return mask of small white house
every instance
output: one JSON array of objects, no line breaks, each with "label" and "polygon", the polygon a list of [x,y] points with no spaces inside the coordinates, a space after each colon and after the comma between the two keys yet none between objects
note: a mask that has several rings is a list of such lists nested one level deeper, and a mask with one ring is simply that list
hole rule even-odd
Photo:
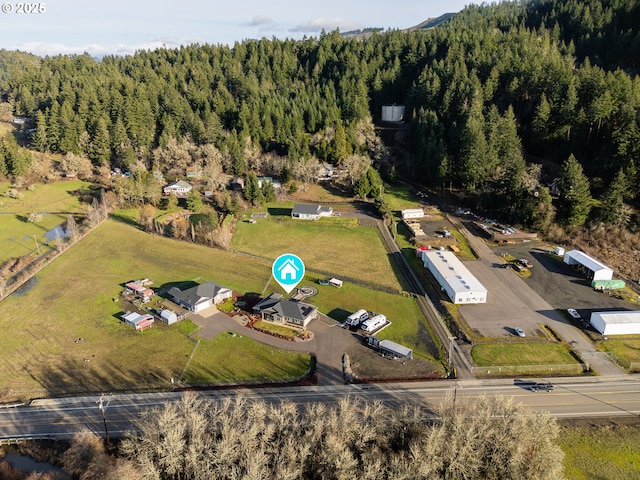
[{"label": "small white house", "polygon": [[178,320],[177,314],[171,310],[165,309],[161,311],[160,315],[160,319],[167,324],[170,325],[177,322]]},{"label": "small white house", "polygon": [[339,279],[335,278],[331,278],[330,280],[329,278],[329,284],[335,287],[339,288],[343,286],[343,281]]},{"label": "small white house", "polygon": [[173,182],[164,187],[163,191],[165,195],[173,194],[179,196],[185,195],[191,191],[193,187],[190,183],[183,180],[180,180]]},{"label": "small white house", "polygon": [[319,205],[301,204],[297,204],[293,207],[291,215],[293,219],[316,220],[322,217],[328,217],[332,215],[333,211],[331,207],[323,207]]},{"label": "small white house", "polygon": [[590,324],[604,336],[611,335],[625,335],[640,334],[640,311],[611,311],[607,312],[592,312],[590,319]]}]

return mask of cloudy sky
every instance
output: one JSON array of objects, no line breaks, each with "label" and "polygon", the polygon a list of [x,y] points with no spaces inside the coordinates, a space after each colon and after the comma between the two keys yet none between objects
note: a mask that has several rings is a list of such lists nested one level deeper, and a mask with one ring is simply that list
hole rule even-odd
[{"label": "cloudy sky", "polygon": [[[250,38],[295,38],[317,36],[322,29],[347,31],[367,27],[399,29],[406,28],[448,12],[458,12],[473,0],[320,0],[313,2],[302,0],[293,1],[277,0],[173,0],[105,0],[98,2],[80,2],[76,0],[53,0],[37,3],[12,2],[0,0],[0,48],[26,51],[41,55],[49,55],[87,52],[94,56],[132,53],[140,49],[151,49],[164,46],[173,47],[193,43],[228,44]],[[26,13],[21,5],[38,6],[42,12]]]}]

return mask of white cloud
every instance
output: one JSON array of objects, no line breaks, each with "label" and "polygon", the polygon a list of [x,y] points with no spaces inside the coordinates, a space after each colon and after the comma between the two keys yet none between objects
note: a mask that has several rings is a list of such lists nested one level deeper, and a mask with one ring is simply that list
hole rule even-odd
[{"label": "white cloud", "polygon": [[348,31],[363,28],[363,25],[357,22],[341,17],[317,17],[306,22],[299,24],[290,30],[291,32],[306,33],[314,33],[319,32],[324,29],[326,31],[334,30],[337,28],[343,31]]},{"label": "white cloud", "polygon": [[140,50],[154,50],[160,48],[173,48],[197,42],[193,40],[178,41],[172,40],[154,40],[135,45],[119,44],[112,46],[107,46],[95,43],[91,43],[84,45],[68,45],[60,43],[34,42],[27,42],[9,47],[9,50],[18,50],[32,53],[41,56],[48,56],[82,54],[86,52],[93,57],[101,58],[107,55],[131,55]]},{"label": "white cloud", "polygon": [[260,32],[271,32],[278,31],[282,30],[281,26],[277,23],[271,18],[266,16],[255,16],[247,26],[254,27],[259,27],[258,30]]},{"label": "white cloud", "polygon": [[262,16],[255,16],[248,25],[253,26],[263,26],[268,25],[266,26],[273,25],[275,22],[270,17]]}]

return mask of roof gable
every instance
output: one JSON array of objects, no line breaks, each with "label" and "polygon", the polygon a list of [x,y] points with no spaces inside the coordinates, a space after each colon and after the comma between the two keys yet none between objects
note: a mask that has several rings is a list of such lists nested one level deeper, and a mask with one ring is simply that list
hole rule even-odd
[{"label": "roof gable", "polygon": [[182,291],[176,287],[171,288],[169,291],[169,295],[183,302],[188,305],[194,306],[198,304],[214,298],[221,293],[227,293],[232,290],[214,282],[207,282]]},{"label": "roof gable", "polygon": [[321,205],[300,204],[296,204],[292,210],[292,214],[315,215],[319,215],[321,211]]},{"label": "roof gable", "polygon": [[270,314],[276,314],[281,317],[285,317],[302,321],[306,319],[316,311],[316,307],[312,305],[285,299],[284,300],[280,294],[273,293],[256,304],[253,311]]}]

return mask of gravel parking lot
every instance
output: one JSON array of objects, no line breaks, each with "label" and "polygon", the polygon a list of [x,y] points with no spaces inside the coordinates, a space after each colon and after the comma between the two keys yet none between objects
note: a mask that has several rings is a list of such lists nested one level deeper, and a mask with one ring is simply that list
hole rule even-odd
[{"label": "gravel parking lot", "polygon": [[555,308],[564,310],[575,307],[584,319],[589,319],[591,312],[615,309],[621,310],[633,308],[631,304],[606,293],[596,291],[590,286],[590,282],[561,261],[554,255],[550,255],[551,247],[540,242],[530,242],[519,244],[493,248],[494,252],[499,256],[504,252],[517,258],[524,258],[532,262],[531,275],[524,281]]}]

